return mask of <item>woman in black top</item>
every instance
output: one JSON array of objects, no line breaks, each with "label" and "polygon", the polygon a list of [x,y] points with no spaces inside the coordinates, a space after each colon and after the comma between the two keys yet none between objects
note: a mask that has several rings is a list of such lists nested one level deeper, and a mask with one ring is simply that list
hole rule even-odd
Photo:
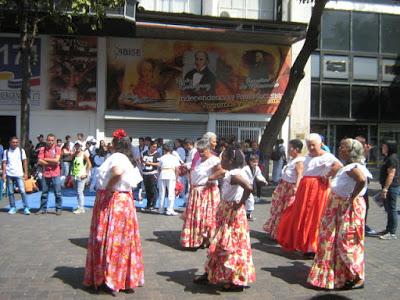
[{"label": "woman in black top", "polygon": [[384,161],[382,166],[380,170],[380,183],[382,187],[381,195],[384,200],[384,206],[388,216],[386,230],[383,231],[380,239],[386,240],[397,239],[396,235],[395,235],[397,227],[397,213],[396,204],[397,198],[400,193],[399,176],[399,160],[397,156],[397,145],[392,142],[384,142],[382,145],[382,153],[384,156]]}]

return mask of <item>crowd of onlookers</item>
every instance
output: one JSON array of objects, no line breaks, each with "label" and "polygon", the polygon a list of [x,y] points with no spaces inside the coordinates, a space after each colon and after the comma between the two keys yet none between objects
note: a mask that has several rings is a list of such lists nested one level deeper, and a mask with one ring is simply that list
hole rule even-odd
[{"label": "crowd of onlookers", "polygon": [[[14,191],[20,192],[24,201],[24,213],[30,213],[25,191],[24,182],[34,182],[42,192],[40,209],[38,213],[47,213],[47,199],[49,189],[52,185],[56,200],[56,213],[61,214],[62,209],[61,188],[75,188],[77,193],[77,206],[73,213],[84,213],[84,189],[87,188],[89,192],[95,192],[96,186],[96,174],[97,170],[111,153],[111,143],[107,144],[104,140],[98,141],[92,136],[85,137],[83,133],[77,133],[75,140],[68,134],[63,141],[51,134],[45,137],[42,133],[38,136],[36,146],[30,141],[29,159],[20,145],[17,137],[10,138],[9,153],[11,165],[15,164],[17,172],[10,174],[10,184],[6,184],[7,179],[4,175],[4,188],[10,199],[10,214],[16,213],[14,197]],[[195,141],[191,139],[177,139],[164,143],[164,138],[140,137],[136,145],[132,144],[132,159],[142,173],[144,180],[137,190],[137,200],[141,201],[146,193],[147,203],[146,209],[152,209],[159,198],[162,207],[166,193],[169,200],[166,211],[169,216],[177,214],[173,209],[173,200],[177,195],[186,198],[190,185],[187,172],[183,172],[182,167],[186,166],[186,170],[190,169],[195,150]],[[214,155],[220,156],[228,145],[233,145],[245,158],[248,163],[250,158],[257,159],[256,163],[263,174],[268,173],[264,156],[260,151],[257,141],[246,140],[240,143],[233,137],[228,139],[220,138],[214,150]],[[273,165],[271,184],[278,183],[282,167],[286,160],[285,149],[283,145],[283,140],[278,140],[272,157]],[[261,197],[261,184],[255,184],[255,202]],[[173,175],[169,170],[174,169]],[[5,156],[0,152],[1,157]],[[1,152],[4,148],[0,147]],[[174,186],[170,185],[175,182]]]}]

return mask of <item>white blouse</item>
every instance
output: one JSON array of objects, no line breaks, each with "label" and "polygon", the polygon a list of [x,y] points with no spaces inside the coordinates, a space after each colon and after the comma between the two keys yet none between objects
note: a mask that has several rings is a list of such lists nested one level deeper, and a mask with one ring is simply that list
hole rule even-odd
[{"label": "white blouse", "polygon": [[126,155],[117,152],[108,157],[101,166],[97,169],[96,180],[96,185],[98,189],[105,189],[111,177],[111,169],[116,166],[122,169],[123,173],[119,182],[118,182],[113,186],[113,190],[120,191],[130,191],[138,185],[143,179],[137,167],[134,167]]},{"label": "white blouse", "polygon": [[242,169],[235,169],[225,173],[221,190],[221,198],[225,201],[230,202],[234,202],[239,203],[243,195],[244,189],[239,185],[232,185],[231,182],[231,177],[235,175],[239,175],[246,179],[245,171]]},{"label": "white blouse", "polygon": [[[352,163],[341,168],[333,179],[331,183],[331,188],[332,192],[333,192],[341,197],[346,198],[350,196],[353,191],[356,184],[355,180],[348,176],[347,172],[352,170],[354,168],[359,168],[366,178],[372,178],[372,175],[364,165],[357,163]],[[359,194],[359,196],[363,196],[366,192],[368,183],[366,182],[364,187]]]},{"label": "white blouse", "polygon": [[330,170],[333,164],[336,162],[340,163],[340,162],[333,154],[325,152],[327,153],[324,154],[316,157],[306,156],[304,162],[304,171],[303,176],[323,176],[327,174]]},{"label": "white blouse", "polygon": [[[191,184],[195,186],[199,186],[207,184],[208,178],[213,173],[213,169],[216,165],[220,164],[220,159],[214,155],[209,158],[203,162],[200,159],[196,162],[194,167],[191,171]],[[215,180],[214,183],[217,184],[217,180]]]},{"label": "white blouse", "polygon": [[290,160],[289,161],[284,167],[282,170],[282,177],[281,175],[282,180],[283,180],[290,183],[296,183],[297,178],[296,165],[299,162],[304,162],[305,158],[306,157],[300,156],[299,156],[294,159]]}]

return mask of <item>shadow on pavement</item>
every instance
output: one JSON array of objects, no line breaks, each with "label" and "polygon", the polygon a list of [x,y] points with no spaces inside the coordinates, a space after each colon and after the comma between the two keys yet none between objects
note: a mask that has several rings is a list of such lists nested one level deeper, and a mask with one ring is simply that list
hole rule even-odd
[{"label": "shadow on pavement", "polygon": [[53,276],[51,277],[59,279],[65,284],[70,286],[75,289],[78,289],[83,290],[89,293],[95,293],[95,291],[93,291],[85,287],[82,283],[84,275],[84,268],[82,267],[73,267],[62,266],[54,268],[55,272]]},{"label": "shadow on pavement", "polygon": [[267,233],[259,231],[251,230],[250,229],[250,234],[251,238],[254,238],[259,240],[259,242],[252,243],[251,245],[252,249],[256,249],[261,251],[270,253],[272,254],[281,256],[289,259],[294,260],[302,259],[303,258],[298,256],[296,252],[286,251],[279,246],[276,241],[270,238],[269,237]]},{"label": "shadow on pavement", "polygon": [[157,242],[177,250],[182,250],[182,249],[179,242],[180,238],[180,231],[170,231],[166,230],[168,231],[153,231],[153,235],[157,237],[155,238],[150,238],[146,239],[146,241]]},{"label": "shadow on pavement", "polygon": [[87,249],[88,239],[89,238],[70,238],[69,241],[73,244],[77,246],[81,247],[85,249]]},{"label": "shadow on pavement", "polygon": [[336,294],[322,294],[314,296],[309,300],[351,300],[353,299],[345,296],[344,296]]},{"label": "shadow on pavement", "polygon": [[218,287],[213,285],[200,285],[196,284],[192,281],[196,274],[197,269],[188,269],[186,270],[175,271],[169,272],[157,272],[157,274],[162,276],[167,277],[167,281],[171,281],[181,285],[185,287],[184,292],[190,292],[193,294],[200,294],[221,295],[218,291]]},{"label": "shadow on pavement", "polygon": [[298,284],[308,289],[313,288],[307,284],[307,278],[310,268],[310,267],[306,265],[302,262],[292,261],[293,266],[279,266],[276,268],[260,268],[263,270],[271,273],[271,276],[279,278],[290,284]]}]

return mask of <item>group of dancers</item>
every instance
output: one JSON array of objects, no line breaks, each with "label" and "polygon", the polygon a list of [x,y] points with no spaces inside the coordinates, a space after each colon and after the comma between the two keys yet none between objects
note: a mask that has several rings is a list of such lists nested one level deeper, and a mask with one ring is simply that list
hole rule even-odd
[{"label": "group of dancers", "polygon": [[[306,140],[308,153],[305,157],[301,157],[302,145],[301,140],[290,140],[289,145],[289,154],[292,158],[284,168],[281,181],[274,191],[270,218],[263,227],[283,248],[300,251],[308,255],[316,255],[308,279],[309,284],[322,288],[361,288],[364,283],[364,224],[365,204],[362,196],[366,189],[367,177],[372,177],[363,164],[363,146],[356,140],[346,139],[341,142],[339,150],[340,161],[333,155],[321,149],[321,137],[317,134],[310,134]],[[256,172],[246,172],[244,155],[237,149],[228,145],[218,158],[213,152],[217,143],[215,134],[208,133],[196,143],[197,152],[188,171],[190,190],[186,209],[182,215],[183,225],[180,237],[180,244],[184,249],[193,250],[204,247],[208,248],[204,274],[195,277],[193,281],[198,284],[222,284],[223,289],[241,291],[256,279],[251,247],[248,222],[246,214],[246,202],[250,197]],[[121,128],[113,133],[113,153],[98,170],[96,200],[94,206],[87,252],[84,285],[97,289],[103,288],[113,294],[122,290],[129,292],[144,284],[144,268],[139,229],[131,190],[143,179],[133,159],[129,137]]]}]

